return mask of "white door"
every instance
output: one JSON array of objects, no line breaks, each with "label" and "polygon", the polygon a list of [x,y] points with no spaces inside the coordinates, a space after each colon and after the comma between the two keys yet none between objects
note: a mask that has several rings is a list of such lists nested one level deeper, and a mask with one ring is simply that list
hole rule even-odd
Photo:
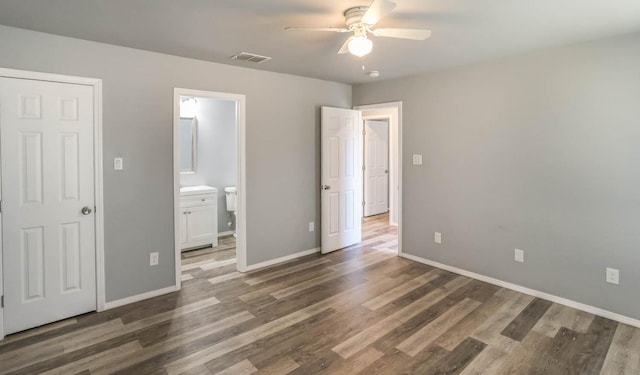
[{"label": "white door", "polygon": [[93,130],[94,123],[93,88],[89,86],[22,79],[0,78],[0,158],[1,168],[3,277],[5,301],[4,314],[4,328],[6,334],[12,333],[91,311],[96,309],[94,194],[94,169]]},{"label": "white door", "polygon": [[322,107],[321,116],[321,211],[321,249],[323,254],[361,242],[362,193],[361,164],[361,153],[359,149],[359,136],[361,120],[361,111],[328,107]]},{"label": "white door", "polygon": [[389,172],[388,156],[389,144],[389,130],[388,123],[383,121],[368,120],[364,122],[364,183],[364,216],[370,216],[388,212],[389,208],[388,200]]}]

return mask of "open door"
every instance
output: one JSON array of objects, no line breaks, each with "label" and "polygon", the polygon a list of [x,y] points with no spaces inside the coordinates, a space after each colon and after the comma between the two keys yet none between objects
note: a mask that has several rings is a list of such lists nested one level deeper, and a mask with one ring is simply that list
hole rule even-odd
[{"label": "open door", "polygon": [[361,219],[362,201],[361,154],[359,142],[359,136],[361,120],[361,111],[328,107],[322,107],[321,114],[321,217],[321,250],[323,254],[361,242]]}]

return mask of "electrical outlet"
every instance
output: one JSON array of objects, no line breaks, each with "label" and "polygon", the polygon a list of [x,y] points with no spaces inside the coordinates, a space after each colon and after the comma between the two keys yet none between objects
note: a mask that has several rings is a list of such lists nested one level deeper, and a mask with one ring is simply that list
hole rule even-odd
[{"label": "electrical outlet", "polygon": [[414,154],[412,157],[413,166],[414,165],[422,165],[423,163],[423,158],[421,154]]},{"label": "electrical outlet", "polygon": [[606,268],[606,282],[609,283],[617,285],[619,284],[619,270],[610,268]]},{"label": "electrical outlet", "polygon": [[442,242],[442,236],[440,232],[435,232],[434,235],[434,242],[438,244],[441,244]]},{"label": "electrical outlet", "polygon": [[514,261],[522,263],[524,263],[524,250],[519,249],[515,249],[514,252]]},{"label": "electrical outlet", "polygon": [[309,221],[308,228],[309,232],[314,232],[315,230],[315,224],[312,220],[310,223]]},{"label": "electrical outlet", "polygon": [[154,253],[150,253],[150,259],[149,257],[150,266],[153,266],[158,265],[159,261],[159,253],[157,252],[152,252]]}]

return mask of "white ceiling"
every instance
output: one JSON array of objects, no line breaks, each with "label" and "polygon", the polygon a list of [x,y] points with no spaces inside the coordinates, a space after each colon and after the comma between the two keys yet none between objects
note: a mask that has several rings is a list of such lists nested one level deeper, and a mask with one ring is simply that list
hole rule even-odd
[{"label": "white ceiling", "polygon": [[[362,61],[351,55],[336,55],[347,34],[285,31],[286,26],[340,27],[344,25],[342,13],[352,6],[368,5],[369,0],[55,0],[1,0],[0,5],[0,24],[101,42],[216,62],[350,83],[373,81],[362,72]],[[428,28],[433,31],[432,38],[422,42],[374,37],[374,50],[364,61],[367,70],[381,70],[381,80],[449,67],[546,47],[640,30],[640,0],[396,0],[397,6],[394,12],[379,23],[380,27]],[[229,60],[230,56],[242,51],[269,56],[274,59],[259,65]]]}]

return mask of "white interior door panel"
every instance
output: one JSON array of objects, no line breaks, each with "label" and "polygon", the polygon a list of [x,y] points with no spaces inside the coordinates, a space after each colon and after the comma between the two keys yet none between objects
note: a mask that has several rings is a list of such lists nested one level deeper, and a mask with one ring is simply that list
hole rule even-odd
[{"label": "white interior door panel", "polygon": [[321,116],[321,145],[322,151],[321,184],[321,211],[322,219],[321,238],[322,242],[321,249],[323,254],[361,242],[361,217],[362,201],[361,154],[358,135],[360,131],[361,117],[361,111],[328,107],[322,107]]},{"label": "white interior door panel", "polygon": [[370,216],[384,213],[389,211],[389,157],[388,153],[389,147],[389,124],[385,121],[366,120],[364,124],[365,131],[364,140],[364,199],[365,203],[364,208],[364,216]]},{"label": "white interior door panel", "polygon": [[94,196],[94,125],[93,90],[91,86],[11,78],[0,78],[0,119],[1,163],[3,275],[5,300],[4,317],[4,331],[8,334],[91,311],[96,310],[96,282]]}]

